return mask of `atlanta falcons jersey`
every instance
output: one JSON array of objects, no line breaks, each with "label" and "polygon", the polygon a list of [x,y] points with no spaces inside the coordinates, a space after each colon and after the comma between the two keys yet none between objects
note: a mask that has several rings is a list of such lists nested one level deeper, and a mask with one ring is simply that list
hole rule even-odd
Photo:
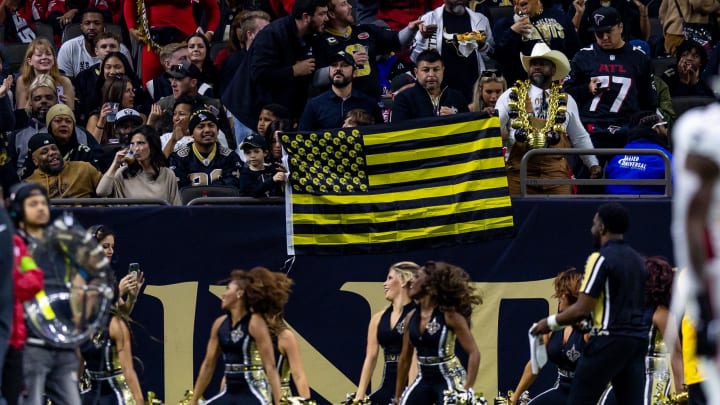
[{"label": "atlanta falcons jersey", "polygon": [[[658,106],[653,71],[649,57],[638,47],[634,47],[626,43],[623,47],[612,50],[605,50],[594,44],[578,51],[571,62],[571,70],[569,79],[565,84],[566,91],[572,95],[579,105],[582,122],[588,124],[624,126],[628,124],[631,116],[638,111],[653,110]],[[596,79],[605,90],[593,95],[587,87],[592,79]]]}]

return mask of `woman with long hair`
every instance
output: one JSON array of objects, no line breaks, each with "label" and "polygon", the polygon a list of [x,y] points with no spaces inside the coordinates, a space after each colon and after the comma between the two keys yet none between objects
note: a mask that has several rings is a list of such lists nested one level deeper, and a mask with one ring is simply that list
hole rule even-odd
[{"label": "woman with long hair", "polygon": [[484,111],[490,114],[496,114],[495,105],[499,97],[507,88],[507,82],[500,72],[496,70],[484,70],[479,76],[474,86],[472,103],[469,106],[469,110],[475,112]]},{"label": "woman with long hair", "polygon": [[227,313],[216,319],[212,327],[205,357],[196,380],[190,405],[196,405],[204,393],[212,377],[218,358],[222,352],[225,363],[225,390],[204,403],[221,404],[257,404],[264,405],[272,403],[279,405],[281,396],[280,380],[275,361],[271,335],[267,323],[262,315],[251,310],[264,295],[258,292],[258,286],[247,272],[240,270],[233,270],[221,301],[221,309]]},{"label": "woman with long hair", "polygon": [[211,97],[213,97],[214,93],[213,89],[219,81],[219,72],[213,63],[210,54],[210,43],[205,35],[196,32],[190,35],[187,39],[189,61],[201,71],[202,75],[202,83],[198,83],[198,93]]},{"label": "woman with long hair", "polygon": [[[553,387],[537,396],[530,403],[534,405],[540,405],[544,404],[551,405],[566,403],[568,398],[576,364],[580,358],[588,336],[570,325],[565,327],[562,331],[552,332],[543,336],[545,346],[547,349],[548,361],[558,366],[558,377]],[[553,296],[558,300],[558,313],[577,301],[582,280],[582,274],[574,268],[569,268],[556,276],[553,282],[555,292]],[[520,396],[533,384],[537,377],[532,371],[531,362],[528,361],[516,388],[509,399],[509,404],[517,404]]]},{"label": "woman with long hair", "polygon": [[93,111],[88,120],[86,129],[91,133],[98,143],[107,144],[108,140],[113,134],[113,127],[116,113],[121,110],[126,109],[136,109],[135,96],[135,88],[129,76],[117,74],[109,77],[105,80],[101,90],[102,100],[100,109]]},{"label": "woman with long hair", "polygon": [[16,108],[19,109],[27,108],[29,101],[29,91],[30,85],[38,74],[48,74],[53,80],[58,91],[58,102],[66,104],[73,110],[75,105],[75,95],[74,88],[70,80],[61,74],[57,62],[57,54],[54,46],[51,42],[44,38],[37,38],[31,42],[26,51],[24,61],[20,69],[20,76],[16,85]]},{"label": "woman with long hair", "polygon": [[[461,268],[447,263],[429,261],[416,272],[408,291],[410,298],[417,302],[417,308],[410,312],[406,318],[402,349],[398,363],[397,383],[394,400],[406,405],[444,404],[445,391],[456,392],[471,389],[475,382],[480,362],[480,353],[470,330],[470,319],[474,308],[483,301],[477,294],[468,274]],[[416,351],[420,372],[413,382],[407,386],[413,347]],[[468,356],[467,372],[455,355],[454,348],[456,338]]]},{"label": "woman with long hair", "polygon": [[366,354],[355,398],[356,401],[362,401],[365,397],[368,386],[377,362],[379,347],[383,347],[384,361],[383,379],[378,387],[369,397],[372,405],[388,405],[395,395],[395,385],[397,381],[397,372],[398,360],[402,347],[406,316],[415,306],[408,293],[408,289],[416,271],[421,267],[415,263],[408,261],[394,263],[390,268],[384,283],[385,299],[392,302],[386,309],[372,316],[368,329]]},{"label": "woman with long hair", "polygon": [[[142,126],[132,131],[129,147],[118,151],[113,162],[98,184],[96,191],[98,196],[107,196],[111,195],[116,198],[157,198],[165,200],[174,205],[181,205],[177,182],[174,172],[167,165],[167,161],[160,146],[160,140],[155,130],[148,126]],[[121,167],[122,162],[127,164]]]},{"label": "woman with long hair", "polygon": [[250,298],[254,303],[252,309],[253,313],[261,314],[266,321],[272,338],[275,352],[276,366],[280,376],[281,392],[281,402],[289,404],[289,398],[293,397],[290,382],[292,380],[300,397],[304,399],[309,399],[311,394],[301,358],[299,345],[296,337],[285,322],[283,312],[291,291],[292,280],[283,273],[273,272],[263,267],[255,267],[248,272],[253,281],[252,287],[249,291]]},{"label": "woman with long hair", "polygon": [[[124,314],[129,315],[133,309],[140,291],[145,282],[143,270],[138,269],[137,272],[130,272],[121,278],[118,284],[118,308]],[[103,251],[104,255],[110,263],[113,263],[116,237],[115,231],[106,225],[96,224],[87,229],[88,231],[99,244]]]}]

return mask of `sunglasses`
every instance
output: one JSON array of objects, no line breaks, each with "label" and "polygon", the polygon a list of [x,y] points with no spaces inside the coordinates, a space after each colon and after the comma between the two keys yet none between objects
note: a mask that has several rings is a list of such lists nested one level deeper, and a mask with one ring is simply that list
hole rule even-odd
[{"label": "sunglasses", "polygon": [[490,70],[485,70],[480,73],[480,77],[483,78],[503,78],[503,75],[501,71],[496,69],[488,69]]}]

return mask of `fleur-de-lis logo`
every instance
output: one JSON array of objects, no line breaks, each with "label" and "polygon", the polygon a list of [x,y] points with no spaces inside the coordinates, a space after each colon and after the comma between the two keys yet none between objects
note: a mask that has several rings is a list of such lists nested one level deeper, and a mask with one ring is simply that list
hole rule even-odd
[{"label": "fleur-de-lis logo", "polygon": [[440,324],[437,322],[435,318],[433,318],[426,328],[427,332],[431,335],[433,335],[438,332],[440,328]]},{"label": "fleur-de-lis logo", "polygon": [[578,350],[576,350],[574,343],[573,345],[566,353],[567,358],[572,362],[575,362],[580,358],[581,354]]},{"label": "fleur-de-lis logo", "polygon": [[405,320],[401,320],[396,326],[395,329],[399,335],[404,333],[405,324]]},{"label": "fleur-de-lis logo", "polygon": [[231,339],[233,343],[236,343],[244,337],[244,332],[240,329],[236,329],[231,332]]}]

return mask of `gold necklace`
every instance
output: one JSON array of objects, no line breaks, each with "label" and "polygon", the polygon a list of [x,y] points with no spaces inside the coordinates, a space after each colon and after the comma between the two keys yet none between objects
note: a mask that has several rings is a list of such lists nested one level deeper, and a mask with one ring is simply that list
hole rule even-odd
[{"label": "gold necklace", "polygon": [[566,120],[567,108],[567,94],[561,92],[562,86],[558,83],[553,83],[550,88],[548,100],[548,109],[545,124],[542,128],[537,128],[531,124],[527,106],[528,94],[530,83],[526,81],[517,81],[510,92],[510,100],[508,104],[511,127],[516,130],[514,135],[517,143],[527,143],[529,149],[542,148],[559,143],[561,135],[566,132],[563,124]]}]

